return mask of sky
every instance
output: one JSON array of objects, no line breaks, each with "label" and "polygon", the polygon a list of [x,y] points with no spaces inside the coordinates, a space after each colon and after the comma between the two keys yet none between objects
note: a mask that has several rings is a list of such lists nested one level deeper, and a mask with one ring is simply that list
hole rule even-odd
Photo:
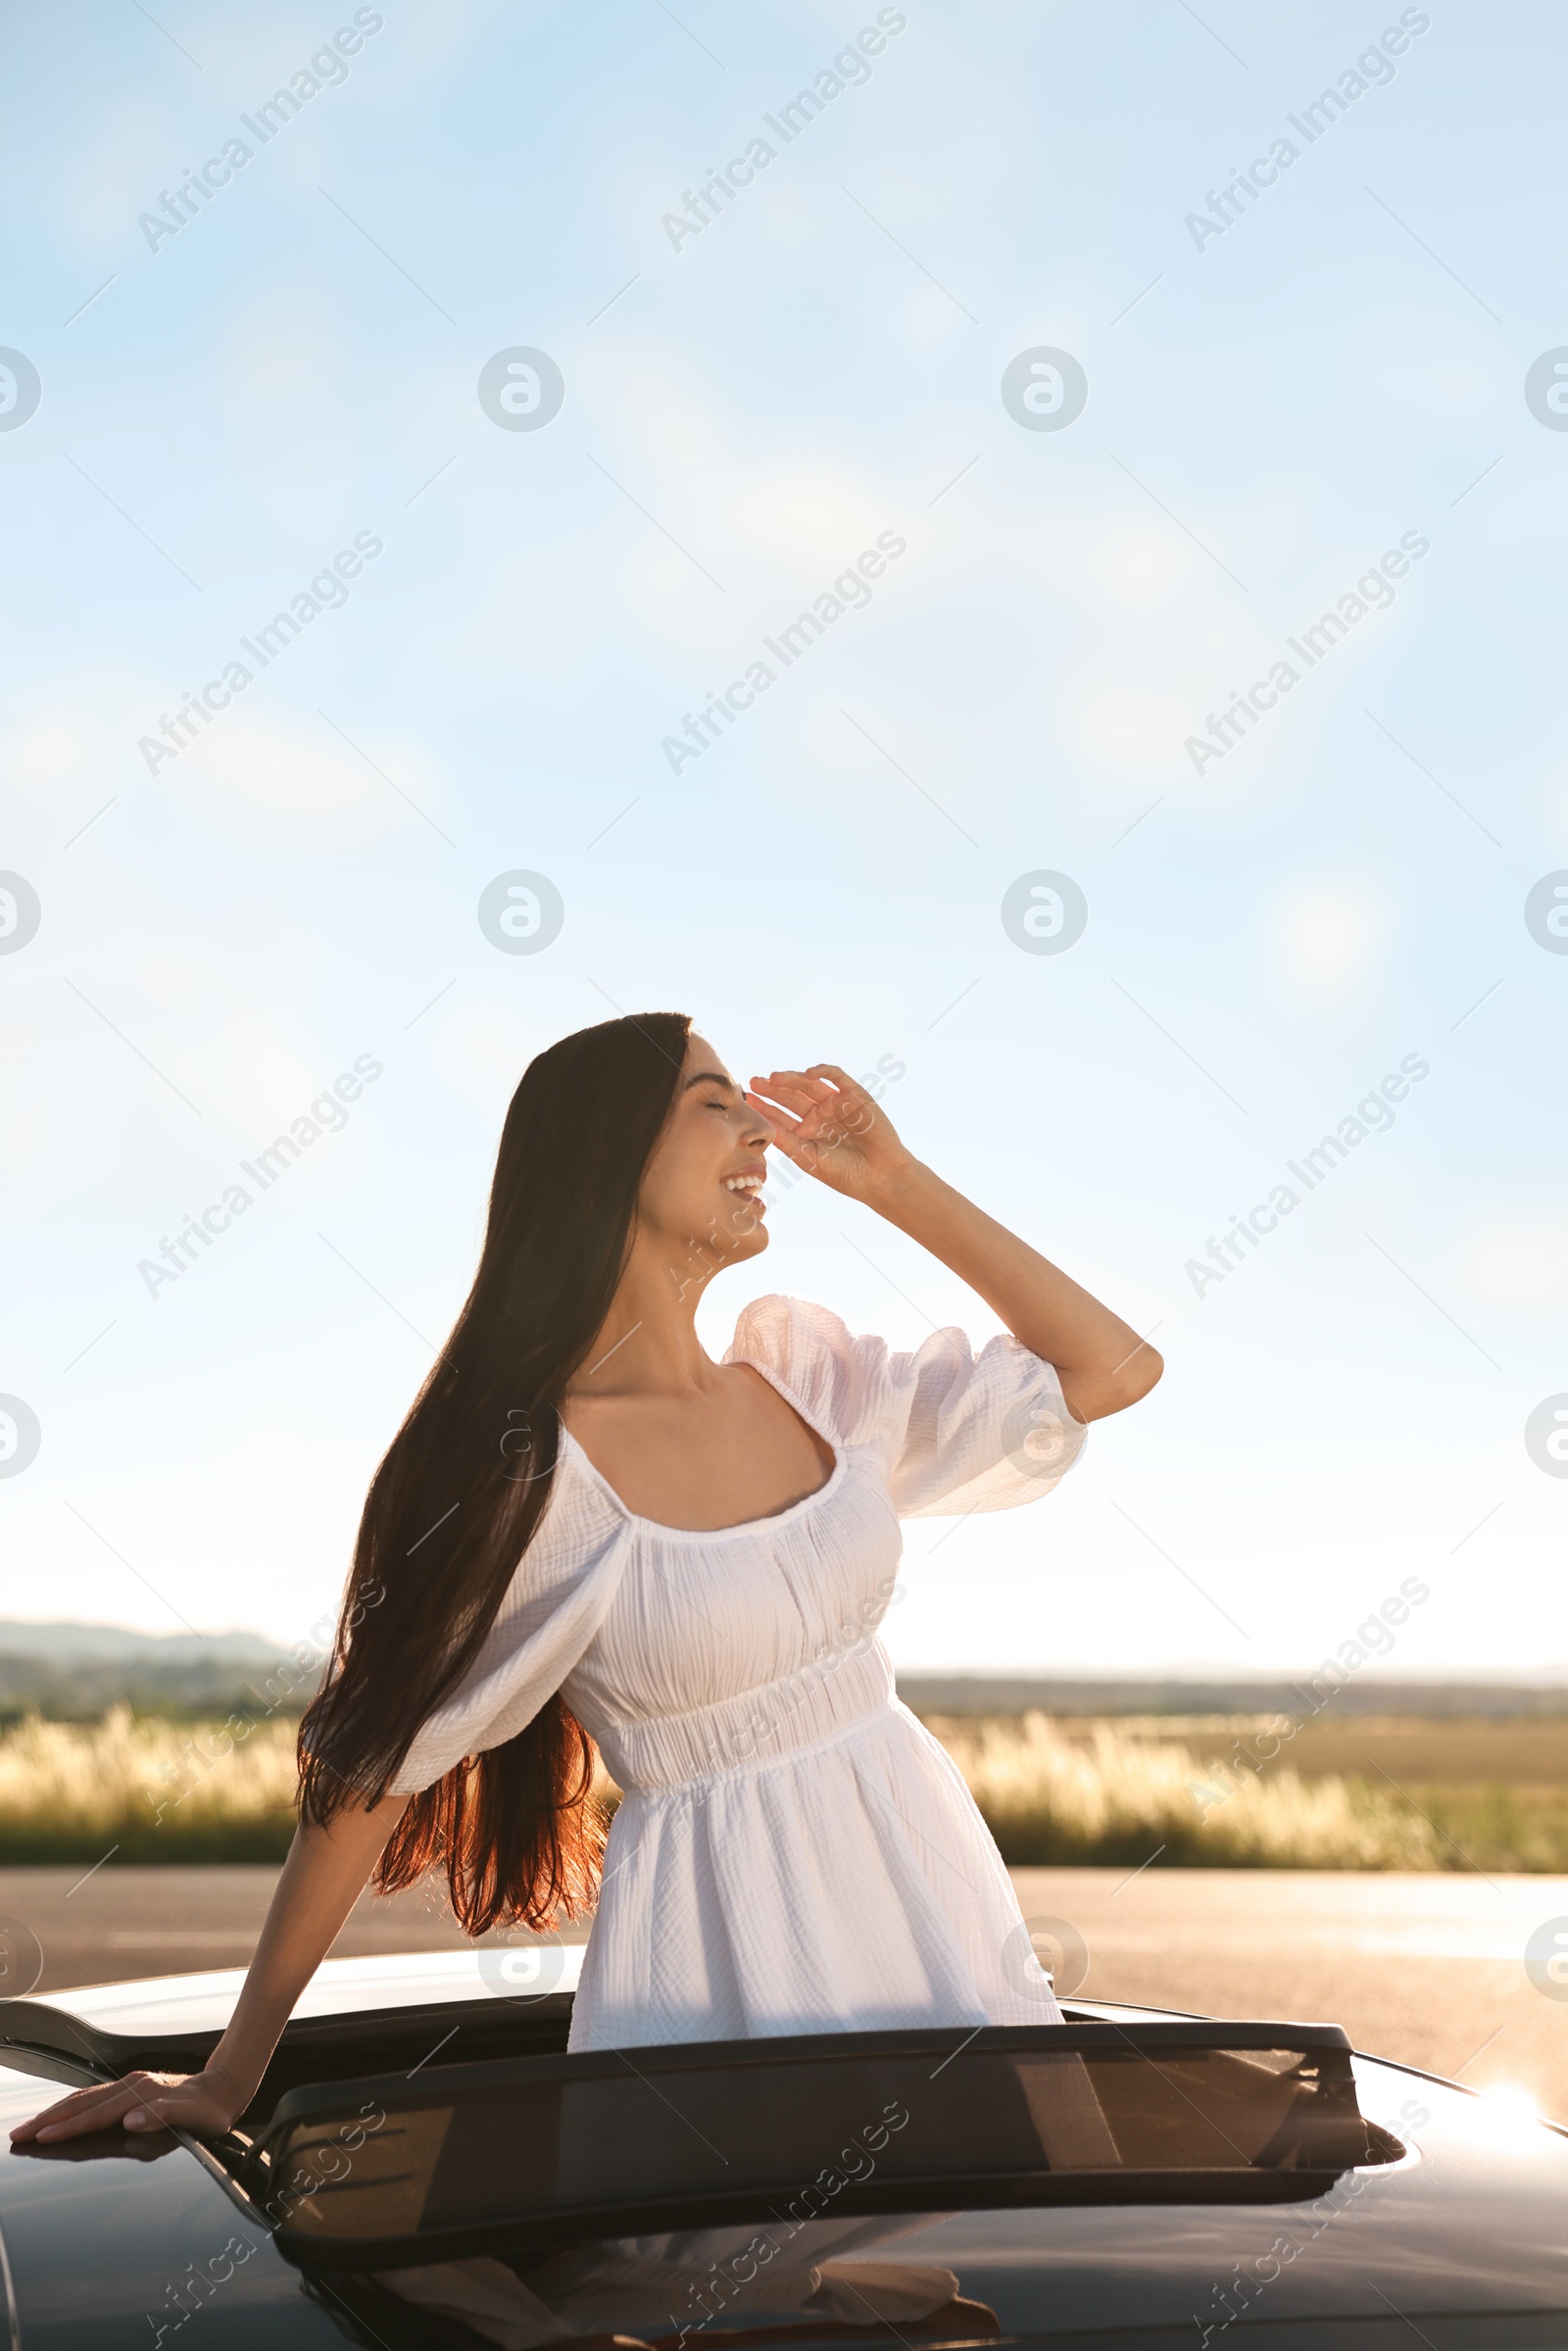
[{"label": "sky", "polygon": [[[12,16],[4,146],[11,255],[0,333],[0,594],[10,654],[0,747],[0,1613],[304,1638],[335,1608],[367,1482],[467,1289],[502,1114],[528,1058],[559,1036],[625,1010],[686,1010],[740,1074],[825,1059],[885,1078],[884,1110],[912,1151],[1153,1338],[1167,1372],[1044,1501],[985,1518],[912,1522],[887,1638],[901,1666],[1084,1673],[1295,1672],[1338,1652],[1390,1595],[1420,1589],[1378,1672],[1499,1676],[1568,1671],[1561,1565],[1568,1507],[1568,1211],[1562,1195],[1568,784],[1560,722],[1568,497],[1562,123],[1568,19],[1551,6],[1029,5],[611,0],[577,11],[468,0],[416,9],[86,0]],[[714,1281],[698,1327],[717,1356],[747,1297],[816,1298],[901,1349],[951,1324],[980,1345],[998,1321],[945,1267],[869,1212],[806,1182],[779,1195],[767,1256]],[[302,1121],[319,1132],[263,1187],[257,1155]],[[210,1238],[167,1264],[164,1245],[205,1214]]]}]

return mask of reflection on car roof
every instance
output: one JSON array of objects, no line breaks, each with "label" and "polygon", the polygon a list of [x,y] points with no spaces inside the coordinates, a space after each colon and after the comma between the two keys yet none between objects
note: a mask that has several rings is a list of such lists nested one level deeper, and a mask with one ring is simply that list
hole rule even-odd
[{"label": "reflection on car roof", "polygon": [[1401,2143],[1360,2114],[1347,2036],[1336,2026],[1162,2022],[812,2035],[524,2058],[297,2088],[283,2098],[241,2179],[267,2210],[281,2248],[307,2264],[372,2268],[409,2258],[460,2258],[505,2242],[627,2234],[781,2213],[796,2222],[937,2203],[964,2207],[1037,2201],[1258,2201],[1315,2194],[1348,2167],[1400,2161]]}]

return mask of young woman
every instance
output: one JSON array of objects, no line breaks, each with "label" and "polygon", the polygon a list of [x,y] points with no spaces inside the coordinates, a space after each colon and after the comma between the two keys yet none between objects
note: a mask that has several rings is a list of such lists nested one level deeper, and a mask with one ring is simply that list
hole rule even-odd
[{"label": "young woman", "polygon": [[[50,2140],[110,2125],[223,2131],[251,2101],[286,2019],[368,1880],[389,1892],[444,1869],[458,1919],[474,1935],[506,1921],[542,1928],[598,1900],[570,2032],[573,2048],[898,2026],[1049,2021],[1059,2014],[1032,1952],[1004,1867],[954,1764],[899,1700],[876,1629],[894,1592],[902,1517],[1009,1508],[1046,1494],[1081,1451],[1088,1423],[1139,1400],[1162,1367],[1135,1331],[915,1157],[859,1085],[831,1063],[737,1083],[684,1015],[659,1013],[613,1020],[564,1039],[531,1061],[508,1110],[477,1276],[454,1331],[369,1488],[329,1675],[301,1725],[301,1822],[228,2028],[200,2075],[132,2077],[64,2097],[12,2134]],[[898,1354],[821,1306],[775,1295],[749,1303],[720,1363],[698,1343],[694,1312],[710,1276],[764,1249],[767,1149],[909,1235],[972,1288],[1008,1327],[977,1351],[952,1327]],[[596,1743],[624,1794],[606,1847],[588,1794]]]}]

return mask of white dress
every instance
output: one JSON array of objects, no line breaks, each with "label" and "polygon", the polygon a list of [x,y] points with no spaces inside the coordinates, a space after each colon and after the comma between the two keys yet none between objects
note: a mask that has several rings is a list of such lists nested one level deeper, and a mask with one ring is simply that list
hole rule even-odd
[{"label": "white dress", "polygon": [[602,1890],[574,2006],[571,2049],[912,2026],[1048,2023],[1061,2014],[1035,1958],[1005,1868],[955,1763],[894,1693],[892,1664],[875,1633],[894,1593],[903,1516],[954,1516],[1019,1505],[1048,1493],[1082,1450],[1087,1431],[1068,1412],[1054,1369],[1005,1333],[974,1350],[955,1327],[901,1354],[820,1306],[774,1294],[745,1307],[724,1361],[752,1363],[834,1448],[836,1465],[819,1491],[772,1516],[711,1531],[679,1530],[630,1514],[565,1431],[548,1504],[481,1653],[460,1690],[422,1726],[399,1779],[407,1791],[427,1787],[463,1757],[514,1738],[558,1690],[595,1739],[624,1795],[612,1826]]}]

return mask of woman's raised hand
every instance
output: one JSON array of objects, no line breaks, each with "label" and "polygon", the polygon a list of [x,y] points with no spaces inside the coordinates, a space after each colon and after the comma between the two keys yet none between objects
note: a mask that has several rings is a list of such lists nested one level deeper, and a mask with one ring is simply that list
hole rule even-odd
[{"label": "woman's raised hand", "polygon": [[798,1166],[840,1194],[875,1204],[878,1191],[914,1161],[885,1114],[861,1086],[838,1065],[818,1063],[806,1070],[781,1069],[764,1076],[755,1073],[745,1100],[768,1120],[775,1144]]},{"label": "woman's raised hand", "polygon": [[79,2088],[11,2129],[12,2143],[35,2140],[43,2145],[120,2125],[132,2132],[175,2127],[197,2136],[215,2136],[229,2130],[246,2101],[227,2082],[205,2073],[187,2076],[137,2071],[115,2082]]}]

